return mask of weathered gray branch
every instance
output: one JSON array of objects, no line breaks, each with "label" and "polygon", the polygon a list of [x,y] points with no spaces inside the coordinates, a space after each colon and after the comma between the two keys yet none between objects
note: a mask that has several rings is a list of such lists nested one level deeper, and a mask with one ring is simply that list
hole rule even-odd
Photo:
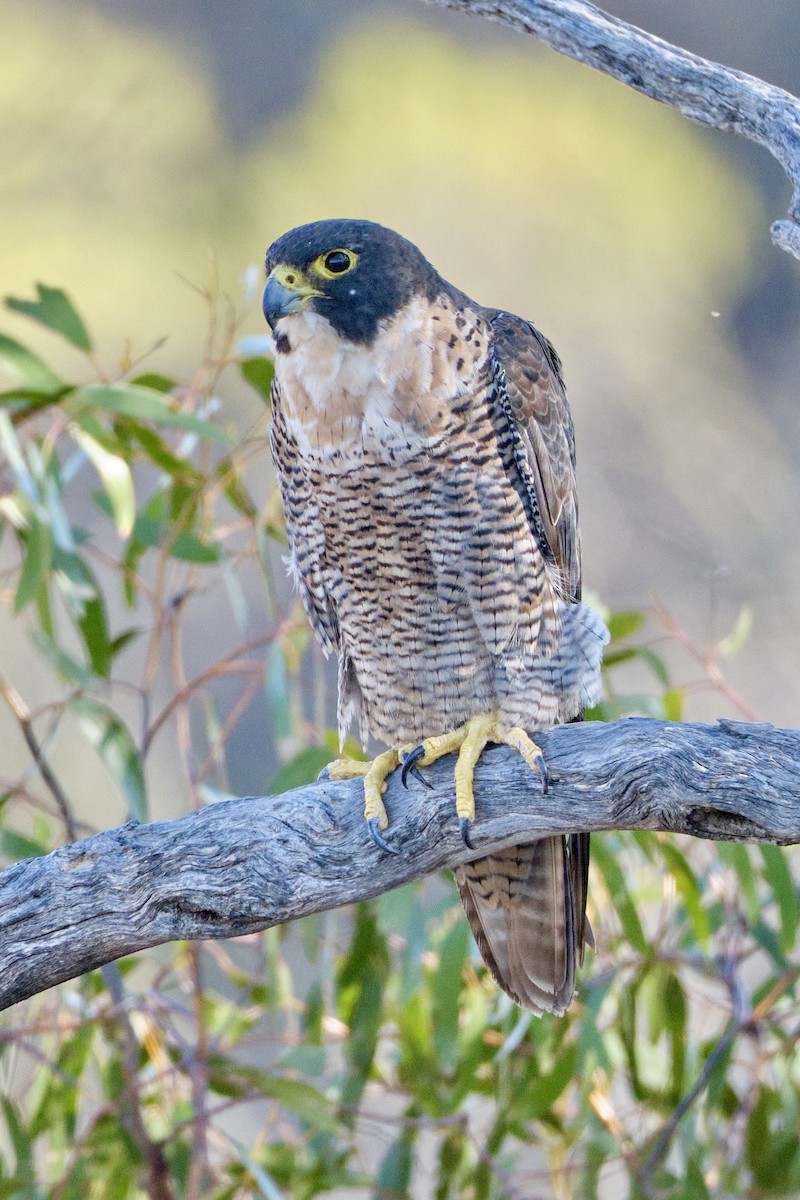
[{"label": "weathered gray branch", "polygon": [[743,135],[765,147],[781,164],[794,188],[786,220],[776,221],[770,229],[775,244],[800,259],[800,100],[791,94],[743,72],[724,67],[675,46],[607,14],[585,0],[429,0],[442,6],[498,20],[537,37],[559,52],[615,78],[650,97],[675,108],[697,122]]},{"label": "weathered gray branch", "polygon": [[800,732],[729,721],[709,726],[630,719],[608,724],[565,725],[536,735],[549,765],[550,787],[542,796],[539,779],[511,749],[493,746],[483,754],[476,773],[478,816],[473,835],[476,851],[466,853],[453,811],[452,758],[425,769],[431,790],[412,780],[407,792],[394,775],[385,797],[391,821],[388,837],[400,853],[381,853],[369,840],[363,819],[361,783],[323,781],[280,796],[219,803],[175,821],[145,825],[131,823],[59,849],[48,856],[17,863],[0,874],[0,1009],[121,956],[172,940],[236,936],[375,895],[439,869],[505,846],[553,833],[618,829],[672,830],[709,839],[800,843]]}]

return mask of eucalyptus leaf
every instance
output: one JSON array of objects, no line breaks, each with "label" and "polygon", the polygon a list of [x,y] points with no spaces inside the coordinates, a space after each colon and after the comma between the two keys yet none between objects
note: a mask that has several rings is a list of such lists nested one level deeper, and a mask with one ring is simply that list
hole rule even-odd
[{"label": "eucalyptus leaf", "polygon": [[115,525],[120,536],[126,538],[132,532],[136,514],[134,486],[130,468],[123,458],[106,450],[96,439],[76,425],[72,431],[75,440],[93,464],[102,480],[111,505]]},{"label": "eucalyptus leaf", "polygon": [[393,1142],[384,1155],[379,1168],[376,1181],[376,1189],[373,1194],[373,1200],[405,1200],[410,1195],[409,1191],[413,1162],[412,1146],[409,1135],[404,1135]]},{"label": "eucalyptus leaf", "polygon": [[612,642],[631,636],[641,628],[644,618],[642,613],[631,611],[612,613],[606,622]]},{"label": "eucalyptus leaf", "polygon": [[52,560],[53,542],[49,527],[35,518],[31,518],[22,536],[22,541],[24,548],[23,564],[14,598],[14,611],[19,612],[36,597],[49,572]]},{"label": "eucalyptus leaf", "polygon": [[266,789],[266,795],[276,795],[315,781],[320,773],[331,761],[331,753],[327,749],[319,747],[310,747],[301,751],[289,762],[284,765],[272,779]]},{"label": "eucalyptus leaf", "polygon": [[5,304],[11,310],[29,317],[44,326],[60,334],[79,349],[87,352],[92,350],[92,342],[84,323],[67,294],[61,289],[37,283],[38,299],[31,301],[10,297],[5,297]]},{"label": "eucalyptus leaf", "polygon": [[99,409],[120,416],[126,416],[141,421],[150,421],[196,433],[207,439],[229,447],[232,440],[229,434],[215,425],[191,414],[180,411],[172,407],[158,390],[131,384],[91,384],[80,388],[70,396],[66,404],[71,415],[78,421],[84,409]]},{"label": "eucalyptus leaf", "polygon": [[81,697],[73,701],[71,710],[82,730],[104,764],[125,799],[130,817],[143,821],[147,821],[147,804],[145,780],[140,758],[131,734],[118,716],[111,710],[98,702]]},{"label": "eucalyptus leaf", "polygon": [[240,360],[239,366],[242,376],[259,394],[264,401],[269,403],[271,388],[274,376],[274,365],[271,359],[264,356],[255,356]]},{"label": "eucalyptus leaf", "polygon": [[4,334],[0,334],[0,366],[18,378],[24,387],[43,396],[52,396],[64,391],[67,387],[66,383],[38,356],[14,339]]}]

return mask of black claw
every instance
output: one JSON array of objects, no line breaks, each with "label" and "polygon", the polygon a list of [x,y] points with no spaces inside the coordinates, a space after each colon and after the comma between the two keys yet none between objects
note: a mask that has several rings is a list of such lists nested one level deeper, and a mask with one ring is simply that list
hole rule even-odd
[{"label": "black claw", "polygon": [[547,794],[549,781],[549,775],[547,765],[544,756],[540,756],[537,760],[537,765],[542,781],[542,793],[543,795]]},{"label": "black claw", "polygon": [[416,767],[416,763],[424,756],[425,752],[423,745],[419,745],[407,754],[403,761],[401,769],[401,782],[407,790],[408,786],[407,778],[410,772],[415,778],[426,786],[432,786],[423,777]]},{"label": "black claw", "polygon": [[399,854],[398,850],[390,845],[384,838],[380,830],[377,818],[367,819],[367,824],[370,836],[373,841],[380,849],[391,854]]},{"label": "black claw", "polygon": [[415,779],[419,783],[429,790],[433,790],[433,785],[423,773],[419,769],[416,765],[411,768],[410,773]]},{"label": "black claw", "polygon": [[401,781],[406,789],[408,788],[407,778],[403,778],[403,774],[410,775],[419,783],[428,789],[432,789],[432,785],[421,772],[416,765],[412,765],[407,773],[401,773]]},{"label": "black claw", "polygon": [[470,836],[470,823],[469,818],[463,817],[459,819],[459,825],[462,839],[467,847],[471,850],[475,848]]}]

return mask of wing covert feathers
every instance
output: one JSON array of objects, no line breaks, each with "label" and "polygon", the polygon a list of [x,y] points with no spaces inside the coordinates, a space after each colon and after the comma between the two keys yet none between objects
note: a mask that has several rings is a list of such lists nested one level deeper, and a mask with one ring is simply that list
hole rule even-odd
[{"label": "wing covert feathers", "polygon": [[498,402],[507,414],[514,451],[513,462],[507,465],[518,490],[531,493],[527,506],[529,514],[536,508],[536,518],[532,521],[543,552],[550,555],[561,573],[565,595],[572,600],[579,600],[581,578],[573,427],[559,360],[554,348],[534,326],[518,317],[502,312],[491,313],[492,354],[496,364]]}]

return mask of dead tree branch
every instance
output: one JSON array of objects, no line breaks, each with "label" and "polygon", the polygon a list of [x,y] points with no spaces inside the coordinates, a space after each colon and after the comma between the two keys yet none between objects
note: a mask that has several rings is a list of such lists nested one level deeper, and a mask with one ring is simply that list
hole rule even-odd
[{"label": "dead tree branch", "polygon": [[391,822],[388,836],[400,853],[382,854],[369,839],[363,819],[361,782],[319,782],[277,797],[249,798],[216,804],[174,821],[144,825],[131,823],[9,867],[0,876],[0,1009],[113,960],[167,941],[238,936],[371,896],[492,850],[555,833],[628,829],[672,830],[705,838],[788,844],[800,842],[800,731],[780,730],[767,725],[730,722],[709,726],[631,719],[609,724],[564,725],[537,735],[548,762],[550,787],[542,796],[539,778],[507,747],[488,748],[475,771],[478,819],[473,832],[476,851],[465,851],[454,815],[452,760],[443,760],[425,771],[431,790],[412,780],[407,792],[393,776],[385,798]]},{"label": "dead tree branch", "polygon": [[555,50],[608,75],[650,97],[675,108],[696,122],[739,134],[765,147],[780,162],[792,185],[792,197],[786,220],[775,221],[770,230],[775,245],[800,259],[800,100],[790,93],[747,74],[704,59],[607,14],[585,0],[429,0],[442,6],[497,20],[537,37]]}]

